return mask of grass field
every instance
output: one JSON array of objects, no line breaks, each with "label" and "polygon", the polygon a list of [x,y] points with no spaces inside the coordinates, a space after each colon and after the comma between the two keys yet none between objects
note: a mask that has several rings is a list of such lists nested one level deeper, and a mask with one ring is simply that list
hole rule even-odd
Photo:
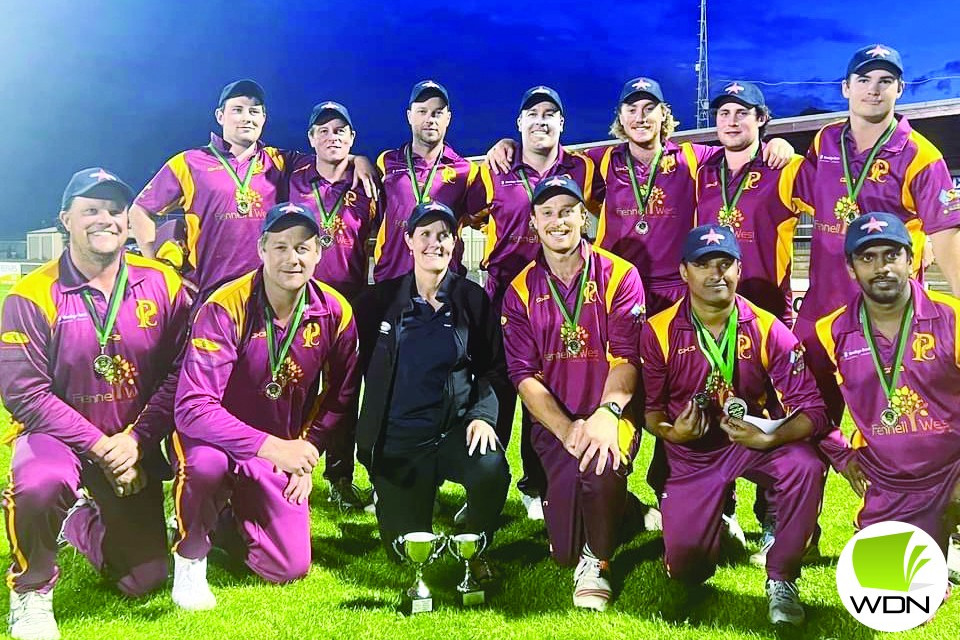
[{"label": "grass field", "polygon": [[[852,532],[850,523],[859,502],[842,479],[830,473],[822,518],[824,563],[805,568],[800,586],[809,619],[803,629],[779,633],[767,623],[763,571],[741,561],[720,568],[704,588],[689,592],[667,579],[661,562],[662,542],[658,533],[643,533],[622,547],[612,564],[616,600],[604,615],[572,609],[572,570],[558,568],[549,558],[543,525],[526,520],[516,489],[511,489],[503,518],[504,526],[488,556],[503,576],[482,610],[462,611],[454,603],[455,586],[462,576],[462,567],[447,555],[426,570],[426,580],[433,590],[436,612],[410,617],[399,614],[400,594],[412,581],[412,567],[390,564],[380,545],[373,515],[342,515],[328,506],[326,491],[318,469],[312,503],[313,567],[305,580],[285,586],[270,586],[251,576],[232,572],[212,556],[209,578],[220,604],[212,612],[186,613],[176,609],[167,590],[139,601],[126,600],[108,587],[79,554],[67,547],[60,552],[62,576],[55,591],[55,607],[64,638],[97,639],[316,638],[426,638],[498,640],[502,638],[659,638],[701,640],[708,638],[870,638],[878,635],[849,617],[837,595],[833,565]],[[954,597],[927,627],[891,636],[897,638],[955,639],[960,625],[960,607]],[[441,494],[437,530],[453,531],[452,516],[463,498],[460,488],[447,484]],[[652,438],[645,437],[630,488],[649,504],[654,498],[642,479],[652,451]],[[740,521],[755,545],[759,529],[750,511],[753,487],[745,482],[738,485]],[[518,443],[514,438],[508,454],[514,469],[519,469]],[[0,469],[8,469],[10,448],[0,446]],[[358,466],[357,482],[368,488],[365,472]],[[5,431],[10,418],[0,408],[0,427]]]}]

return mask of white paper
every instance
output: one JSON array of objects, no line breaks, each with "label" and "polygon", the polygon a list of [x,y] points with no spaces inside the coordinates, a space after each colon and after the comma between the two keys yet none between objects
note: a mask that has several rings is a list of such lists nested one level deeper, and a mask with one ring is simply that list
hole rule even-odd
[{"label": "white paper", "polygon": [[793,418],[798,412],[794,411],[784,418],[774,420],[748,415],[744,416],[743,421],[755,426],[768,435],[772,433],[784,423]]}]

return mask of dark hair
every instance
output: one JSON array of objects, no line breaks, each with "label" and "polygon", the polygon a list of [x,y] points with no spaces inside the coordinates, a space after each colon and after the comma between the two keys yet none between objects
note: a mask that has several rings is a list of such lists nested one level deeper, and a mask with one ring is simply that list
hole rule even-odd
[{"label": "dark hair", "polygon": [[[764,118],[764,123],[760,126],[758,134],[759,138],[761,139],[765,136],[767,128],[773,117],[771,109],[765,104],[763,105],[756,105],[750,108],[755,112],[757,119]],[[716,121],[717,114],[719,107],[710,109],[712,119]],[[732,102],[736,101],[730,100]]]},{"label": "dark hair", "polygon": [[[865,249],[875,245],[877,243],[867,243],[866,245],[862,245],[856,249],[853,253],[846,255],[846,259],[847,265],[852,267],[854,255],[860,253]],[[911,246],[904,245],[897,243],[895,245],[905,251],[909,262],[912,262],[913,258],[913,250]]]}]

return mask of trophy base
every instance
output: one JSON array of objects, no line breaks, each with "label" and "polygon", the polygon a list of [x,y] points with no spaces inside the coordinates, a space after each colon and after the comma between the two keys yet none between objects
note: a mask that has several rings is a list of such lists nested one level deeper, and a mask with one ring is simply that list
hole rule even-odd
[{"label": "trophy base", "polygon": [[469,607],[483,605],[485,602],[485,591],[481,590],[460,592],[460,601],[463,607]]},{"label": "trophy base", "polygon": [[411,615],[426,613],[433,611],[433,597],[422,598],[424,597],[408,597],[406,602],[405,610]]}]

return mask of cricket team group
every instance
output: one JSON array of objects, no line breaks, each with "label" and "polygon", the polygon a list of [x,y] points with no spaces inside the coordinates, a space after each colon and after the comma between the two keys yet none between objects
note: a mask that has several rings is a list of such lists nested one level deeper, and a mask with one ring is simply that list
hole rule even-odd
[{"label": "cricket team group", "polygon": [[[311,154],[273,148],[260,141],[268,105],[262,86],[248,79],[226,85],[214,110],[221,133],[169,159],[137,196],[115,173],[98,166],[77,171],[64,190],[59,218],[69,238],[64,254],[17,281],[3,302],[0,338],[0,395],[11,416],[11,475],[2,497],[10,549],[10,634],[19,639],[59,638],[53,605],[58,546],[69,543],[126,596],[137,597],[167,585],[169,556],[163,480],[171,480],[175,519],[172,598],[184,610],[215,608],[206,561],[214,545],[272,584],[298,580],[311,566],[309,498],[321,454],[330,498],[346,508],[374,510],[387,555],[399,559],[392,543],[407,533],[432,530],[436,492],[444,480],[464,485],[466,498],[455,524],[495,544],[511,476],[505,453],[520,399],[522,469],[514,469],[528,518],[544,520],[553,560],[572,569],[573,605],[603,611],[612,597],[608,570],[620,542],[638,529],[662,528],[666,573],[693,585],[713,575],[725,539],[739,533],[732,484],[741,476],[757,484],[755,511],[763,526],[762,548],[750,558],[765,567],[770,622],[799,626],[805,617],[797,585],[804,559],[816,554],[825,477],[832,466],[864,501],[850,532],[886,519],[912,523],[946,547],[960,512],[960,299],[924,288],[922,257],[927,244],[955,295],[960,293],[960,201],[941,153],[894,110],[904,88],[902,58],[894,48],[875,43],[853,53],[841,85],[850,116],[821,128],[804,157],[783,139],[764,140],[771,114],[757,85],[744,81],[725,82],[711,99],[719,146],[672,142],[676,121],[656,79],[638,76],[623,84],[610,132],[621,142],[573,152],[559,145],[566,114],[558,92],[540,85],[523,94],[516,123],[520,141],[500,140],[480,165],[460,156],[444,139],[452,117],[451,95],[434,80],[416,83],[406,104],[411,140],[371,161],[350,152],[358,132],[346,106],[332,100],[315,105],[306,126]],[[808,291],[796,315],[790,289],[793,236],[801,212],[813,215]],[[647,477],[659,504],[643,506],[626,488],[643,429],[657,440]],[[465,277],[461,231],[467,225],[485,233],[481,286]],[[355,458],[367,468],[374,490],[372,507],[352,485]],[[497,579],[484,556],[470,561],[479,580]],[[856,428],[849,439],[837,429],[846,408]],[[132,234],[140,253],[124,250]]]}]

